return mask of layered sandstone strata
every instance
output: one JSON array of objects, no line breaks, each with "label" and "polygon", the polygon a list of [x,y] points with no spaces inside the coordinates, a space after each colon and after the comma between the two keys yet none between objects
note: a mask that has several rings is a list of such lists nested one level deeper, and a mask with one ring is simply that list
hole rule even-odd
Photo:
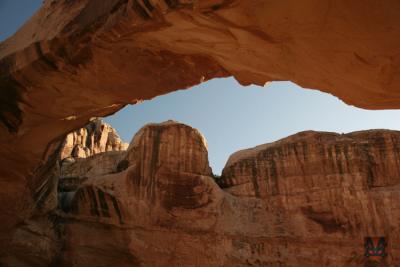
[{"label": "layered sandstone strata", "polygon": [[304,87],[315,88],[334,94],[348,103],[367,108],[399,108],[399,90],[400,4],[397,0],[375,1],[336,1],[292,0],[270,1],[218,0],[102,0],[84,0],[80,1],[62,0],[46,0],[39,11],[12,37],[0,44],[0,183],[0,221],[0,254],[4,251],[19,225],[52,209],[52,205],[43,207],[47,194],[42,190],[53,182],[42,174],[64,135],[83,126],[93,117],[109,115],[128,104],[194,85],[212,78],[233,76],[242,84],[262,84],[272,80],[290,80]]},{"label": "layered sandstone strata", "polygon": [[[217,260],[214,254],[210,260],[206,254],[212,255],[213,251],[204,251],[194,259],[190,247],[199,251],[207,243],[204,239],[193,242],[190,233],[198,231],[206,233],[215,221],[214,209],[221,197],[216,193],[220,190],[211,177],[212,173],[208,163],[207,146],[204,138],[196,129],[171,121],[160,124],[150,124],[141,129],[132,140],[124,160],[127,168],[118,173],[89,177],[78,190],[73,199],[70,212],[65,215],[69,222],[66,227],[67,246],[59,258],[59,266],[84,266],[90,263],[94,266],[165,266],[165,264],[189,266],[202,263],[208,265]],[[180,248],[186,250],[181,256]],[[178,242],[176,238],[188,240]]]},{"label": "layered sandstone strata", "polygon": [[[122,161],[127,168],[88,177],[78,189],[71,202],[70,210],[62,215],[65,221],[65,246],[56,259],[59,266],[228,266],[397,266],[400,262],[399,240],[400,198],[399,184],[400,160],[400,132],[384,130],[356,132],[344,135],[320,132],[303,132],[276,142],[239,152],[232,155],[223,171],[222,177],[215,181],[208,164],[207,147],[204,137],[196,130],[188,126],[171,121],[160,124],[150,124],[141,129],[132,141]],[[369,262],[364,255],[364,238],[369,236],[384,236],[388,242],[388,256],[380,263]]]},{"label": "layered sandstone strata", "polygon": [[400,140],[398,132],[385,130],[371,130],[344,134],[308,131],[299,133],[276,142],[259,146],[234,153],[229,159],[222,173],[222,177],[219,181],[220,185],[232,194],[240,196],[252,196],[266,199],[281,195],[295,195],[310,191],[319,191],[323,189],[333,189],[346,187],[352,190],[365,190],[396,186],[400,181]]},{"label": "layered sandstone strata", "polygon": [[[230,157],[218,182],[222,188],[234,195],[242,197],[254,197],[262,199],[268,204],[268,209],[279,214],[279,218],[288,224],[281,230],[290,232],[305,243],[319,245],[338,241],[337,247],[351,251],[350,244],[362,245],[363,237],[370,236],[374,237],[383,236],[387,238],[390,252],[385,266],[397,266],[399,260],[399,230],[397,226],[399,221],[400,171],[400,135],[398,131],[372,130],[345,134],[314,132],[302,132],[276,142],[237,152]],[[332,258],[338,258],[337,248],[332,248]],[[328,266],[333,263],[327,260],[321,262],[321,266]],[[349,263],[343,262],[339,266],[347,266],[352,260],[348,258]],[[354,253],[354,260],[358,257]]]}]

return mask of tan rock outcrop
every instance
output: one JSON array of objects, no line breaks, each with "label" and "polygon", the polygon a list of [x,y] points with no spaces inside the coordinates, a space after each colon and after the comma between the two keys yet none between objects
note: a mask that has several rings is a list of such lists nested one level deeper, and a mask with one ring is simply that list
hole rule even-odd
[{"label": "tan rock outcrop", "polygon": [[126,153],[125,151],[110,151],[97,154],[87,158],[68,158],[61,162],[60,171],[59,175],[60,179],[71,177],[81,177],[79,178],[88,177],[102,175],[118,172],[121,167],[119,163],[124,160]]},{"label": "tan rock outcrop", "polygon": [[59,150],[59,161],[58,186],[59,194],[58,196],[59,208],[65,211],[69,210],[70,203],[78,187],[89,177],[103,175],[118,172],[123,167],[125,168],[121,162],[125,157],[125,151],[128,147],[128,144],[123,142],[114,128],[104,122],[100,119],[95,119],[84,127],[68,134],[64,140]]},{"label": "tan rock outcrop", "polygon": [[384,236],[388,241],[387,256],[380,266],[397,266],[400,262],[400,252],[397,244],[400,239],[398,224],[400,196],[399,186],[400,132],[384,130],[356,132],[344,135],[319,132],[303,132],[276,142],[233,154],[218,181],[225,189],[218,188],[208,166],[206,142],[198,131],[182,124],[170,121],[162,124],[150,124],[141,129],[132,141],[126,155],[128,168],[117,173],[94,176],[87,179],[78,190],[73,199],[70,212],[64,215],[66,226],[66,244],[58,259],[59,266],[143,266],[347,266],[372,266],[364,254],[364,238],[368,236]]},{"label": "tan rock outcrop", "polygon": [[118,172],[126,168],[127,164],[124,164],[125,151],[110,151],[97,154],[88,158],[66,158],[61,162],[60,171],[58,177],[58,204],[59,208],[67,212],[70,208],[71,201],[79,186],[90,177],[104,175]]},{"label": "tan rock outcrop", "polygon": [[127,149],[128,145],[122,141],[116,131],[109,124],[105,123],[100,119],[95,119],[85,126],[85,127],[68,134],[65,139],[60,150],[60,161],[68,157],[79,158],[85,158],[102,152],[113,151],[122,151]]}]

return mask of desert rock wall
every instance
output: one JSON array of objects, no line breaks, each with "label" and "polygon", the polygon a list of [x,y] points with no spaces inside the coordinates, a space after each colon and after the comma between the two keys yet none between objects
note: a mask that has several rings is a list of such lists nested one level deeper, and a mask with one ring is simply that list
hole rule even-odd
[{"label": "desert rock wall", "polygon": [[[208,169],[207,148],[204,139],[198,131],[188,126],[170,121],[160,124],[151,124],[142,128],[131,142],[125,158],[129,163],[127,169],[114,173],[90,177],[82,183],[72,201],[71,210],[61,216],[66,220],[66,246],[58,257],[60,266],[85,266],[90,262],[95,262],[97,267],[113,264],[120,266],[165,266],[165,264],[181,266],[396,266],[400,261],[398,220],[400,195],[398,189],[400,133],[396,131],[378,130],[342,134],[318,132],[303,132],[275,142],[233,154],[225,167],[221,178],[214,178]],[[364,237],[385,236],[388,256],[374,263],[364,256]],[[187,164],[196,158],[197,166]]]}]

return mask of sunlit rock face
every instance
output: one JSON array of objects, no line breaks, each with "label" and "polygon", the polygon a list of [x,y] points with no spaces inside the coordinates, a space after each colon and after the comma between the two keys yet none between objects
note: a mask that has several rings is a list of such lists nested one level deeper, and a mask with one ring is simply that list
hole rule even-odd
[{"label": "sunlit rock face", "polygon": [[109,124],[105,123],[100,119],[95,119],[84,127],[77,130],[67,135],[60,149],[60,160],[67,158],[85,158],[102,152],[113,151],[122,151],[127,149],[128,144],[123,142],[115,130]]},{"label": "sunlit rock face", "polygon": [[270,144],[263,145],[233,154],[225,167],[221,178],[214,178],[208,165],[206,140],[198,131],[185,125],[170,121],[160,124],[150,124],[142,128],[133,139],[126,154],[121,159],[125,168],[91,175],[79,186],[71,201],[69,210],[63,214],[65,246],[55,259],[59,266],[163,266],[167,263],[173,266],[374,266],[364,255],[364,238],[370,236],[384,236],[388,242],[387,250],[388,256],[376,266],[397,266],[400,262],[399,251],[396,245],[400,238],[398,227],[400,194],[398,190],[400,166],[400,132],[384,130],[356,132],[344,135],[320,132],[303,132]]},{"label": "sunlit rock face", "polygon": [[379,130],[372,130],[343,134],[307,131],[299,133],[276,142],[237,152],[230,157],[219,181],[220,185],[235,196],[249,196],[267,199],[278,196],[303,194],[301,192],[314,191],[319,192],[324,189],[355,190],[370,190],[396,186],[400,181],[400,136],[397,131]]},{"label": "sunlit rock face", "polygon": [[46,174],[56,160],[55,155],[66,134],[83,126],[93,117],[109,115],[126,105],[176,90],[189,87],[212,78],[233,76],[243,84],[262,84],[272,80],[290,80],[304,87],[314,88],[334,94],[348,103],[367,108],[399,108],[399,89],[400,4],[397,0],[377,1],[302,1],[290,0],[274,1],[212,0],[189,1],[177,0],[110,0],[56,1],[46,0],[39,11],[12,37],[0,44],[0,182],[0,222],[0,253],[6,249],[18,226],[35,217],[40,217],[55,208],[55,198],[49,193],[55,184]]},{"label": "sunlit rock face", "polygon": [[[302,242],[331,251],[331,256],[327,254],[321,258],[321,266],[337,266],[332,263],[343,256],[340,266],[346,266],[351,263],[357,263],[357,247],[361,247],[366,236],[382,236],[387,238],[390,250],[387,266],[395,266],[399,264],[399,251],[397,246],[400,236],[398,225],[399,216],[400,148],[400,132],[384,130],[373,130],[344,134],[322,132],[302,132],[276,142],[237,152],[230,157],[218,182],[225,191],[239,197],[255,197],[264,200],[271,212],[276,214],[282,223],[281,234],[295,237]],[[354,253],[352,258],[345,253]],[[333,245],[335,241],[340,243]]]}]

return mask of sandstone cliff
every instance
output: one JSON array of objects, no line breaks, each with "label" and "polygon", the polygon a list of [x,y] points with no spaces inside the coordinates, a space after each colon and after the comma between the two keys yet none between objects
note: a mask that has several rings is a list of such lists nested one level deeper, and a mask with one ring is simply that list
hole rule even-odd
[{"label": "sandstone cliff", "polygon": [[[142,128],[133,139],[126,153],[120,154],[119,162],[122,167],[88,175],[80,186],[76,187],[67,212],[61,214],[64,230],[64,245],[55,259],[57,266],[173,266],[394,266],[400,265],[400,253],[398,245],[400,238],[398,225],[400,196],[399,186],[400,160],[400,131],[375,130],[342,134],[319,132],[303,132],[275,142],[235,153],[229,159],[221,177],[215,181],[208,163],[207,145],[203,136],[196,129],[171,121],[159,124],[150,124]],[[388,243],[388,256],[380,263],[369,262],[364,255],[364,238],[368,236],[384,236]],[[95,157],[81,160],[90,165]]]},{"label": "sandstone cliff", "polygon": [[400,183],[400,140],[397,132],[384,130],[372,130],[370,131],[356,132],[348,134],[342,134],[318,132],[302,132],[276,142],[237,152],[230,157],[224,169],[219,184],[234,195],[253,196],[267,199],[279,195],[293,195],[312,190],[319,191],[323,189],[333,189],[343,187],[358,190],[376,189],[380,187],[392,187]]},{"label": "sandstone cliff", "polygon": [[290,80],[304,87],[315,88],[334,94],[348,103],[367,108],[399,108],[399,90],[400,4],[397,0],[375,1],[336,1],[292,0],[270,1],[218,0],[108,0],[56,1],[46,0],[39,11],[12,37],[0,44],[0,174],[2,185],[0,189],[0,239],[7,241],[0,243],[0,252],[7,248],[6,244],[21,223],[39,215],[44,198],[43,185],[52,182],[42,176],[63,135],[85,125],[91,117],[110,115],[126,105],[179,89],[184,89],[212,78],[233,76],[242,84],[262,84],[272,80]]},{"label": "sandstone cliff", "polygon": [[[218,182],[222,188],[234,195],[242,197],[255,197],[265,200],[271,212],[278,214],[282,232],[296,237],[306,244],[315,244],[322,247],[335,240],[339,242],[335,248],[330,248],[332,259],[329,259],[322,257],[321,266],[328,266],[334,263],[331,260],[341,258],[337,254],[346,250],[351,251],[350,244],[361,246],[365,236],[383,236],[387,238],[390,252],[385,266],[397,266],[399,259],[399,230],[397,226],[399,218],[398,211],[400,172],[400,132],[384,130],[372,130],[345,134],[314,132],[302,132],[276,142],[237,152],[230,157]],[[349,258],[336,266],[347,266],[353,263],[360,264],[357,260],[357,253],[353,253],[353,259]]]}]

